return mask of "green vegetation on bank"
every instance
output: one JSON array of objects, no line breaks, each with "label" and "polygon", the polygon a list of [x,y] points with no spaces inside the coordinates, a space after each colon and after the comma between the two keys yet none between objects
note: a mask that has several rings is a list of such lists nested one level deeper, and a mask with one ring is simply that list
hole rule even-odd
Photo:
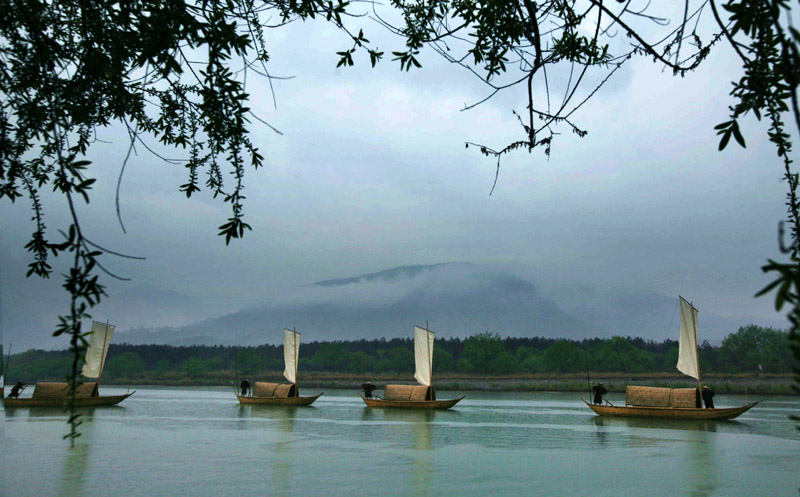
[{"label": "green vegetation on bank", "polygon": [[[567,376],[586,372],[587,368],[595,375],[675,374],[679,343],[672,340],[657,342],[627,337],[597,338],[580,341],[536,337],[524,338],[500,338],[498,334],[485,332],[467,338],[438,339],[434,351],[434,373],[441,378],[461,376],[471,378],[512,376],[531,377],[544,375]],[[263,345],[254,347],[222,346],[117,345],[111,344],[103,376],[106,381],[120,380],[180,384],[207,382],[225,384],[237,377],[261,377],[278,376],[283,369],[283,345]],[[411,339],[392,339],[322,342],[310,342],[302,346],[299,369],[312,377],[386,377],[412,374],[414,369],[413,343]],[[750,325],[727,336],[717,348],[705,341],[699,349],[703,374],[786,374],[792,372],[793,358],[788,346],[788,335],[784,331]],[[69,351],[30,350],[11,357],[9,380],[21,378],[28,382],[63,379],[71,366]]]}]

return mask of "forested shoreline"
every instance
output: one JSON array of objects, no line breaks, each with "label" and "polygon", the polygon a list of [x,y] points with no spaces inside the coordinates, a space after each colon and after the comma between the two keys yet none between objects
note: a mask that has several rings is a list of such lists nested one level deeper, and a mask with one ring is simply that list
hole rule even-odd
[{"label": "forested shoreline", "polygon": [[[485,332],[464,339],[452,338],[437,339],[434,351],[434,373],[441,378],[471,378],[467,385],[481,384],[481,378],[568,378],[588,371],[595,376],[674,375],[679,343],[673,340],[658,342],[629,337],[595,338],[578,341],[537,337],[502,338],[497,334]],[[184,346],[111,344],[103,376],[105,382],[124,381],[157,384],[228,384],[241,377],[277,378],[283,369],[283,345],[237,346]],[[302,374],[325,384],[336,384],[337,379],[411,377],[414,370],[413,343],[411,339],[388,339],[305,343],[301,348],[299,368]],[[786,331],[749,325],[729,334],[718,347],[705,342],[699,348],[702,372],[713,375],[782,375],[792,373],[793,360]],[[62,380],[68,372],[71,359],[68,351],[30,350],[11,356],[7,376],[10,380],[20,378],[24,381]]]}]

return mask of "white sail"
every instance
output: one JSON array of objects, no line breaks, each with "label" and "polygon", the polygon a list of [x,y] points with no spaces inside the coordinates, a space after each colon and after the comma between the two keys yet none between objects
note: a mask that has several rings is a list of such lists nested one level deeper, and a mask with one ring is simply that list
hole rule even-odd
[{"label": "white sail", "polygon": [[431,386],[432,372],[432,360],[435,334],[431,331],[415,326],[414,330],[415,346],[414,344],[415,354],[416,371],[414,377],[421,385]]},{"label": "white sail", "polygon": [[297,380],[296,378],[299,356],[300,334],[292,330],[284,329],[284,358],[285,364],[284,377],[291,383],[296,384]]},{"label": "white sail", "polygon": [[676,366],[678,370],[687,375],[696,379],[700,380],[696,325],[697,323],[697,310],[689,303],[680,296],[681,319],[678,362]]},{"label": "white sail", "polygon": [[85,357],[85,362],[81,371],[82,376],[89,378],[98,378],[101,376],[105,360],[113,333],[115,329],[115,325],[93,321],[91,333],[88,338],[88,347]]}]

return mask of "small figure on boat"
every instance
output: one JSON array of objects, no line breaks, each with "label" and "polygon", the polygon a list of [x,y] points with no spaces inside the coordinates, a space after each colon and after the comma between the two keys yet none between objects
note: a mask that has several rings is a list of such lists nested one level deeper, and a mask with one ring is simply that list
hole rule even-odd
[{"label": "small figure on boat", "polygon": [[373,398],[372,393],[376,388],[376,386],[370,382],[367,382],[362,384],[363,394],[364,392],[364,398]]},{"label": "small figure on boat", "polygon": [[250,391],[251,393],[251,383],[246,379],[240,383],[241,392],[241,396],[247,396]]},{"label": "small figure on boat", "polygon": [[601,382],[593,387],[592,390],[594,404],[602,404],[603,396],[608,393],[606,389]]},{"label": "small figure on boat", "polygon": [[23,383],[20,379],[17,382],[12,388],[7,398],[11,399],[12,398],[18,398],[20,394],[24,389],[26,385],[27,384]]},{"label": "small figure on boat", "polygon": [[702,398],[705,405],[705,408],[712,409],[714,408],[714,404],[713,399],[715,392],[707,386],[703,386],[702,393]]}]

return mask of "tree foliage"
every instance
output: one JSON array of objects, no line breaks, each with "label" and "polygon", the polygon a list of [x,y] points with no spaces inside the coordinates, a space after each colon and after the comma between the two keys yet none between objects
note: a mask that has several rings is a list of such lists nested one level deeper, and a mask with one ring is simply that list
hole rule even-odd
[{"label": "tree foliage", "polygon": [[[487,375],[569,374],[590,372],[599,373],[676,373],[677,341],[652,342],[637,338],[616,336],[608,339],[571,340],[536,337],[501,338],[497,334],[485,332],[463,339],[458,338],[438,340],[434,350],[434,375],[448,374]],[[103,377],[119,381],[131,381],[185,378],[201,382],[217,373],[227,372],[229,378],[281,377],[284,368],[282,347],[273,345],[255,347],[140,345],[111,344]],[[368,340],[307,343],[300,349],[300,375],[311,373],[351,374],[358,377],[375,374],[387,374],[412,379],[414,372],[413,340],[396,338],[387,349],[387,340]],[[720,345],[715,346],[705,342],[700,348],[702,372],[730,374],[749,373],[784,374],[792,372],[793,359],[786,345],[789,336],[785,331],[749,325],[725,337]],[[29,351],[12,356],[14,378],[31,380],[60,379],[70,359],[68,351]]]},{"label": "tree foliage", "polygon": [[[81,322],[91,317],[87,311],[106,295],[96,272],[104,269],[98,258],[104,253],[115,253],[98,245],[80,224],[76,203],[88,201],[94,183],[86,155],[103,127],[119,123],[129,131],[129,155],[136,147],[149,148],[142,136],[185,151],[187,159],[176,163],[186,167],[188,181],[178,187],[188,198],[204,187],[231,207],[229,219],[218,227],[227,244],[251,228],[244,220],[244,179],[246,166],[260,167],[264,158],[248,134],[250,119],[259,119],[250,112],[245,84],[247,71],[267,74],[267,29],[319,16],[339,27],[358,47],[367,41],[360,35],[351,35],[342,23],[349,3],[341,1],[305,0],[296,1],[208,0],[192,2],[137,0],[110,2],[100,0],[66,0],[55,2],[23,1],[0,1],[0,160],[0,197],[13,201],[27,196],[33,208],[34,233],[26,246],[33,258],[27,274],[48,278],[52,272],[49,258],[66,252],[73,261],[63,284],[71,296],[70,311],[61,317],[55,335],[67,334],[73,353],[70,379],[72,393],[78,385],[78,365],[87,344]],[[50,188],[64,197],[71,220],[61,240],[53,241],[47,228],[40,191]],[[79,421],[70,395],[70,439],[74,442]],[[381,54],[369,51],[374,61]]]},{"label": "tree foliage", "polygon": [[722,367],[728,370],[748,372],[762,372],[769,373],[782,372],[791,370],[792,356],[789,346],[787,333],[781,330],[776,330],[772,328],[763,328],[753,325],[740,328],[736,333],[729,334],[723,341],[719,351],[720,360]]},{"label": "tree foliage", "polygon": [[[148,146],[143,136],[185,151],[187,180],[177,188],[188,197],[205,188],[229,206],[230,216],[218,227],[227,244],[251,228],[244,218],[244,180],[247,167],[260,167],[266,160],[248,133],[251,120],[259,118],[250,112],[245,82],[249,71],[268,77],[268,31],[298,20],[319,18],[340,28],[348,46],[338,52],[338,67],[354,66],[359,49],[374,67],[384,54],[371,46],[362,29],[350,30],[345,23],[355,7],[344,0],[208,0],[187,2],[72,0],[53,2],[0,0],[0,186],[0,197],[13,201],[26,196],[32,207],[34,231],[26,247],[32,256],[28,275],[51,276],[50,257],[65,253],[71,261],[63,284],[70,296],[70,308],[60,319],[55,335],[68,335],[73,356],[70,381],[73,394],[78,382],[78,367],[87,342],[80,323],[90,317],[88,310],[106,294],[97,273],[105,270],[99,256],[113,252],[98,245],[80,223],[75,204],[89,201],[94,181],[86,155],[103,127],[120,123],[130,134],[129,152]],[[796,195],[798,175],[791,170],[791,140],[783,119],[788,111],[800,128],[797,96],[799,35],[790,22],[790,4],[784,0],[729,0],[719,10],[713,0],[674,4],[683,8],[663,15],[647,2],[623,1],[440,0],[424,1],[391,0],[402,21],[392,24],[374,10],[374,17],[403,38],[406,49],[391,53],[402,71],[421,67],[419,53],[426,46],[487,82],[490,97],[520,85],[527,95],[521,111],[514,113],[522,129],[521,137],[495,148],[475,143],[481,153],[497,158],[498,175],[502,156],[513,151],[541,149],[548,155],[561,126],[581,137],[587,133],[575,121],[576,113],[619,68],[634,56],[647,56],[679,75],[696,68],[721,39],[736,51],[745,75],[733,86],[729,120],[717,126],[722,150],[733,140],[745,147],[739,123],[748,114],[769,120],[768,138],[775,144],[787,181],[792,263],[771,262],[764,268],[779,278],[764,291],[776,289],[776,308],[791,303],[792,349],[800,356],[800,267],[797,262],[800,243],[800,209]],[[40,192],[49,188],[62,195],[71,220],[55,242],[49,233]],[[69,438],[74,442],[79,422],[71,401]],[[716,30],[701,32],[708,15],[716,21]],[[559,88],[547,74],[568,74]]]}]

